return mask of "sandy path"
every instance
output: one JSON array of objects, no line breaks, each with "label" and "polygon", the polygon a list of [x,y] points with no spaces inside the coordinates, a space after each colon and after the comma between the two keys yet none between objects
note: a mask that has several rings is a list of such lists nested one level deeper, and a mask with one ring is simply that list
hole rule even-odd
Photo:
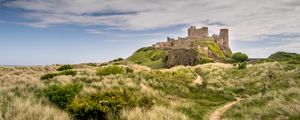
[{"label": "sandy path", "polygon": [[243,99],[237,98],[236,101],[235,101],[228,103],[221,107],[217,109],[210,115],[209,120],[220,120],[222,114],[223,114],[228,110],[234,105],[241,101]]}]

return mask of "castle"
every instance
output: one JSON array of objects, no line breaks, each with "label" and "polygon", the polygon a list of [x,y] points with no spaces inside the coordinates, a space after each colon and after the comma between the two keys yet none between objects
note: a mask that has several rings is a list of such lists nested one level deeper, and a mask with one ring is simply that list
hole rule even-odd
[{"label": "castle", "polygon": [[166,42],[159,42],[153,45],[153,47],[160,49],[194,49],[201,48],[205,50],[209,49],[206,47],[208,46],[200,46],[197,44],[195,44],[195,41],[200,40],[214,40],[219,46],[223,50],[229,49],[229,40],[228,29],[221,29],[219,35],[215,35],[209,36],[208,31],[208,27],[196,28],[196,26],[190,26],[192,27],[188,28],[188,36],[186,37],[178,37],[178,39],[176,39],[168,37]]}]

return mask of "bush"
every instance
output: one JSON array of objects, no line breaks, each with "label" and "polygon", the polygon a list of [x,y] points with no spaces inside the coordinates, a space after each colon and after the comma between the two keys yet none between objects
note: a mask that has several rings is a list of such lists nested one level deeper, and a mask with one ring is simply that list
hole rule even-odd
[{"label": "bush", "polygon": [[106,92],[93,94],[90,96],[83,97],[79,98],[76,98],[72,103],[67,106],[67,111],[73,114],[74,114],[74,116],[78,118],[89,119],[95,119],[95,120],[99,119],[101,120],[106,119],[106,115],[111,112],[114,113],[116,113],[121,109],[127,104],[123,92],[111,91],[110,92]]},{"label": "bush", "polygon": [[200,64],[211,63],[215,62],[214,61],[213,59],[205,57],[202,57],[200,60]]},{"label": "bush", "polygon": [[68,69],[70,70],[65,70],[60,72],[59,74],[62,75],[70,75],[75,76],[77,73],[77,71],[73,70]]},{"label": "bush", "polygon": [[86,63],[86,65],[95,67],[96,65],[97,67],[97,63]]},{"label": "bush", "polygon": [[125,68],[126,73],[133,73],[134,71],[132,68],[128,67]]},{"label": "bush", "polygon": [[145,51],[144,52],[151,50],[154,50],[156,48],[152,47],[144,47],[139,49],[135,52]]},{"label": "bush", "polygon": [[247,64],[245,63],[247,62],[243,62],[238,64],[238,69],[245,69]]},{"label": "bush", "polygon": [[41,77],[42,80],[46,80],[54,78],[55,76],[64,75],[70,75],[75,76],[77,73],[77,71],[73,70],[68,69],[70,70],[66,70],[56,73],[50,73],[46,74]]},{"label": "bush", "polygon": [[73,69],[75,68],[71,65],[64,65],[60,67],[56,70],[59,71],[61,71]]},{"label": "bush", "polygon": [[82,85],[80,84],[69,84],[67,85],[52,85],[50,86],[44,91],[46,96],[48,97],[50,101],[54,103],[58,106],[62,108],[66,108],[67,104],[68,104],[73,101],[73,100],[77,94],[78,93],[81,91],[82,87]]},{"label": "bush", "polygon": [[40,78],[43,80],[51,79],[54,78],[54,77],[59,75],[59,73],[49,73],[44,75]]},{"label": "bush", "polygon": [[142,97],[141,98],[138,102],[138,106],[143,107],[146,109],[150,109],[154,104],[153,99],[154,101],[153,97],[144,96]]},{"label": "bush", "polygon": [[117,74],[123,74],[125,71],[123,68],[115,65],[110,65],[112,66],[101,67],[96,70],[96,74],[100,76],[112,75]]},{"label": "bush", "polygon": [[124,60],[123,58],[119,58],[109,61],[109,63],[116,62],[118,62]]},{"label": "bush", "polygon": [[238,53],[234,53],[232,56],[232,59],[238,61],[239,62],[243,62],[247,60],[248,58],[249,57],[245,54],[240,52],[236,52]]}]

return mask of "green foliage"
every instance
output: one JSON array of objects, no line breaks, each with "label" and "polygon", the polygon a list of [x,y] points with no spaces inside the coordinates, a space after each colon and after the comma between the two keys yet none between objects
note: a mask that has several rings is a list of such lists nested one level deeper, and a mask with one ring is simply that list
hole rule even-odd
[{"label": "green foliage", "polygon": [[164,67],[165,66],[165,62],[164,64],[163,60],[155,60],[157,61],[153,61],[142,64],[146,66],[147,66],[153,69],[159,69]]},{"label": "green foliage", "polygon": [[268,57],[267,61],[281,61],[285,62],[289,64],[293,64],[297,65],[295,64],[300,64],[300,54],[295,53],[281,52],[277,52],[273,54]]},{"label": "green foliage", "polygon": [[97,66],[97,63],[85,63],[85,65],[92,66],[94,67]]},{"label": "green foliage", "polygon": [[109,63],[114,62],[118,62],[124,60],[123,58],[119,58],[109,61]]},{"label": "green foliage", "polygon": [[51,79],[54,78],[54,77],[59,75],[59,73],[49,73],[44,75],[40,78],[43,80]]},{"label": "green foliage", "polygon": [[163,50],[156,49],[152,47],[145,47],[147,48],[142,48],[138,50],[131,56],[126,60],[139,64],[141,64],[147,66],[151,68],[160,68],[164,67],[164,64],[163,59],[165,58],[166,54]]},{"label": "green foliage", "polygon": [[126,73],[133,73],[134,71],[132,68],[128,67],[125,68]]},{"label": "green foliage", "polygon": [[280,51],[278,52],[277,52],[273,54],[268,57],[270,59],[278,60],[285,59],[294,58],[292,57],[300,56],[299,54],[295,53],[291,53]]},{"label": "green foliage", "polygon": [[247,63],[246,62],[242,62],[238,64],[238,69],[246,69]]},{"label": "green foliage", "polygon": [[232,59],[239,62],[243,62],[247,60],[248,58],[249,57],[245,54],[240,52],[236,52],[238,53],[234,53],[232,56]]},{"label": "green foliage", "polygon": [[123,67],[120,67],[115,65],[111,65],[111,66],[100,67],[96,70],[96,74],[100,76],[113,75],[117,74],[121,74],[125,73],[125,71]]},{"label": "green foliage", "polygon": [[42,80],[46,80],[51,79],[57,76],[62,75],[70,75],[74,76],[78,73],[77,72],[76,70],[68,69],[66,70],[65,70],[55,73],[50,73],[46,74],[41,77]]},{"label": "green foliage", "polygon": [[48,86],[48,88],[44,90],[45,95],[49,98],[50,101],[54,103],[58,106],[62,108],[66,108],[67,104],[69,104],[81,90],[82,89],[82,85],[78,84],[70,84],[66,85],[52,85]]},{"label": "green foliage", "polygon": [[73,69],[75,68],[71,65],[64,65],[60,67],[56,70],[59,71],[61,71]]},{"label": "green foliage", "polygon": [[218,58],[224,59],[227,57],[225,55],[218,45],[214,42],[212,43],[207,47],[214,53],[214,54],[218,56]]},{"label": "green foliage", "polygon": [[210,63],[214,62],[214,60],[210,58],[206,57],[202,57],[200,60],[200,64]]},{"label": "green foliage", "polygon": [[137,105],[141,107],[144,107],[146,109],[150,109],[154,104],[154,98],[152,97],[147,96],[143,96],[139,99],[138,99],[137,103],[139,103]]},{"label": "green foliage", "polygon": [[67,111],[68,111],[73,114],[74,114],[75,117],[80,118],[87,119],[91,119],[102,120],[106,118],[106,114],[110,112],[116,113],[119,110],[126,106],[126,97],[125,97],[123,92],[113,91],[109,91],[111,92],[106,92],[91,94],[93,95],[89,96],[77,98],[70,104],[67,107]]},{"label": "green foliage", "polygon": [[176,71],[165,72],[157,71],[152,71],[148,73],[144,73],[143,75],[146,80],[149,81],[151,87],[162,90],[167,93],[173,95],[186,95],[190,92],[188,87],[187,86],[192,83],[192,82],[196,77],[196,73],[188,69],[180,69]]},{"label": "green foliage", "polygon": [[139,49],[135,52],[141,52],[141,51],[145,52],[150,50],[154,50],[156,48],[152,47],[144,47]]},{"label": "green foliage", "polygon": [[62,71],[58,74],[61,75],[70,75],[75,76],[77,73],[77,71],[69,69],[67,70]]},{"label": "green foliage", "polygon": [[[215,43],[213,39],[203,39],[199,40],[195,43],[201,46],[208,46],[208,49],[212,51],[217,57],[221,59],[225,59],[226,57],[226,55],[225,54],[217,44],[218,43]],[[230,54],[230,51],[229,52]]]}]

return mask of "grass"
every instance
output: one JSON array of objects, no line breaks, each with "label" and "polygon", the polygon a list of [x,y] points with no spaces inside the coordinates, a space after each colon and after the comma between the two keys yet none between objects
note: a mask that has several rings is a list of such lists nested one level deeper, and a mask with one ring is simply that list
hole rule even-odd
[{"label": "grass", "polygon": [[150,47],[145,47],[147,48],[142,48],[136,51],[133,55],[126,59],[128,60],[126,61],[130,61],[135,63],[138,64],[144,65],[149,67],[152,68],[156,69],[164,67],[164,64],[163,60],[166,54],[165,51],[157,49]]},{"label": "grass", "polygon": [[264,95],[258,95],[252,96],[239,104],[235,106],[230,110],[222,117],[225,119],[235,120],[246,119],[292,119],[297,120],[295,119],[300,119],[300,114],[299,116],[300,111],[299,107],[300,99],[300,89],[296,87],[293,87],[286,90],[271,91],[267,93]]},{"label": "grass", "polygon": [[[300,68],[284,62],[268,62],[259,64],[248,64],[246,69],[239,69],[231,64],[215,63],[209,63],[192,67],[187,67],[181,66],[168,69],[152,69],[134,64],[118,65],[129,70],[123,70],[122,74],[111,74],[103,76],[97,75],[98,66],[82,65],[75,67],[73,71],[77,71],[75,75],[60,75],[46,81],[40,80],[40,77],[49,73],[56,73],[59,66],[14,67],[0,67],[0,120],[27,119],[37,120],[40,119],[49,119],[68,120],[76,118],[76,114],[70,112],[72,106],[72,111],[88,110],[97,111],[97,109],[90,109],[94,105],[106,112],[104,115],[104,119],[137,120],[161,120],[165,119],[192,120],[206,119],[209,114],[218,107],[228,102],[234,101],[236,97],[242,97],[245,99],[225,113],[221,118],[228,119],[251,119],[251,117],[255,119],[299,119],[299,90]],[[49,86],[60,86],[60,88],[54,87],[51,93],[52,96],[73,94],[61,106],[69,106],[69,108],[63,108],[53,102],[53,99],[40,93],[49,88]],[[110,105],[104,106],[92,100],[102,100],[106,99],[117,105],[121,105],[121,107],[117,107],[116,111],[105,111],[111,109]],[[65,87],[71,84],[80,84],[82,88],[74,93]],[[198,85],[193,84],[193,80],[197,77],[197,74],[203,77],[203,85]],[[127,91],[116,95],[114,94],[107,98],[107,91]],[[116,102],[113,96],[121,97],[122,101]],[[77,101],[87,101],[86,103]],[[107,66],[101,66],[102,69]],[[93,96],[102,96],[97,98]]]},{"label": "grass", "polygon": [[[208,46],[208,49],[212,51],[214,55],[215,54],[219,59],[225,59],[226,57],[226,53],[223,52],[217,44],[218,43],[213,42],[215,41],[211,39],[202,39],[204,40],[199,40],[195,43],[201,46]],[[205,58],[206,57],[208,56],[204,54]],[[231,53],[229,50],[228,53]]]},{"label": "grass", "polygon": [[227,92],[235,96],[243,97],[246,99],[235,107],[227,112],[223,117],[225,119],[237,119],[235,120],[244,119],[299,119],[299,99],[300,73],[300,67],[290,68],[288,64],[284,64],[283,62],[274,62],[272,63],[265,63],[254,65],[250,65],[245,70],[240,70],[235,67],[231,67],[225,68],[221,67],[217,68],[211,68],[211,66],[200,66],[197,70],[202,73],[207,82],[207,87],[214,90],[222,91]]}]

